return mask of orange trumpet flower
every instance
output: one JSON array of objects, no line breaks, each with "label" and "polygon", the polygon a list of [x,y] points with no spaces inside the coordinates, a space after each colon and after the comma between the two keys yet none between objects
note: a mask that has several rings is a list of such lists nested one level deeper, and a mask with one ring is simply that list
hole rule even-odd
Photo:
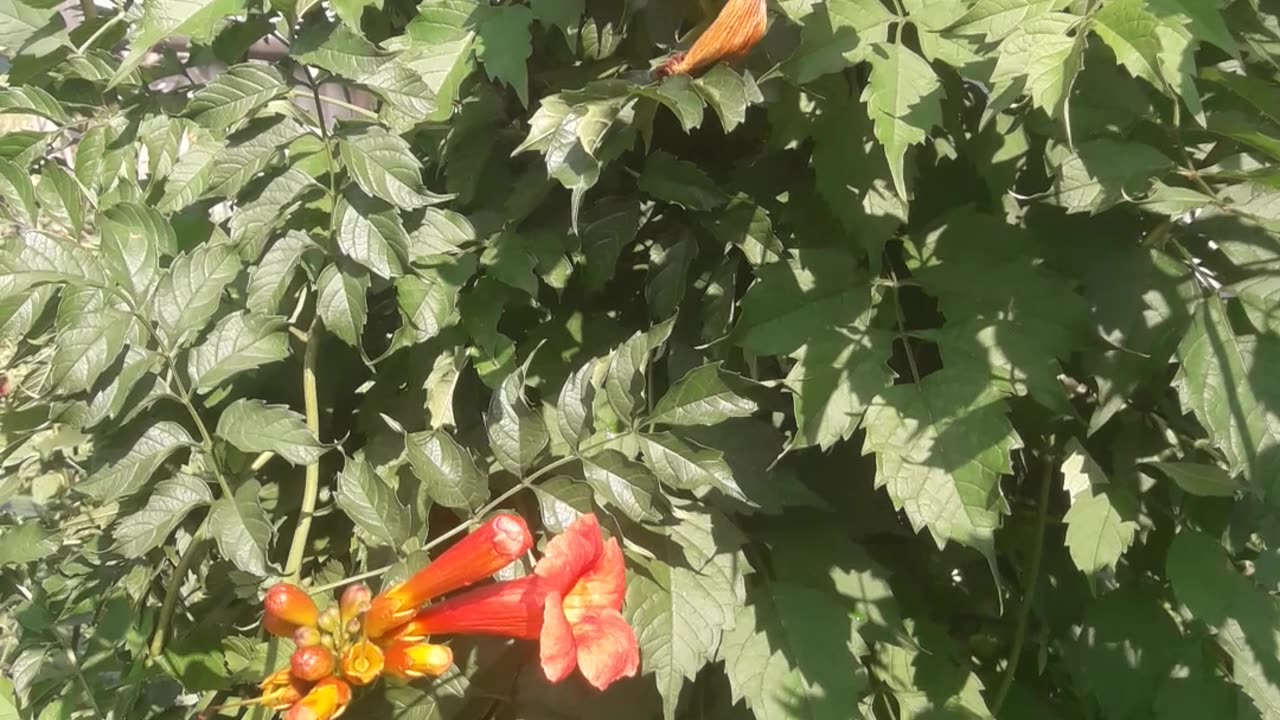
[{"label": "orange trumpet flower", "polygon": [[351,701],[352,693],[350,686],[342,680],[335,677],[329,677],[319,682],[299,701],[291,706],[284,716],[284,720],[332,720],[342,715]]},{"label": "orange trumpet flower", "polygon": [[352,645],[343,656],[341,667],[343,676],[353,685],[362,686],[372,683],[381,673],[384,667],[384,654],[380,648],[367,640],[363,640]]},{"label": "orange trumpet flower", "polygon": [[743,59],[765,34],[767,19],[765,0],[728,0],[712,23],[696,41],[687,53],[676,53],[654,72],[659,78],[680,74],[690,74],[724,60],[732,62]]},{"label": "orange trumpet flower", "polygon": [[310,684],[303,680],[292,675],[289,668],[283,668],[270,675],[260,684],[261,694],[256,703],[272,710],[285,710],[299,701],[307,694]]},{"label": "orange trumpet flower", "polygon": [[639,666],[638,644],[634,631],[620,614],[625,590],[625,569],[622,552],[615,538],[605,543],[595,515],[584,515],[547,544],[547,552],[530,576],[473,590],[427,608],[398,631],[400,638],[418,638],[433,634],[487,634],[529,639],[541,638],[540,658],[544,673],[551,682],[561,682],[577,667],[592,685],[602,690],[620,678],[634,676]]},{"label": "orange trumpet flower", "polygon": [[364,620],[364,629],[369,638],[378,638],[412,619],[417,610],[428,601],[445,593],[468,586],[489,577],[523,555],[533,545],[533,539],[523,519],[515,514],[498,514],[443,553],[430,565],[406,581],[385,591],[373,599]]},{"label": "orange trumpet flower", "polygon": [[388,674],[404,680],[410,680],[425,677],[438,677],[452,666],[452,652],[447,646],[425,643],[395,642],[386,648],[386,662],[385,669]]}]

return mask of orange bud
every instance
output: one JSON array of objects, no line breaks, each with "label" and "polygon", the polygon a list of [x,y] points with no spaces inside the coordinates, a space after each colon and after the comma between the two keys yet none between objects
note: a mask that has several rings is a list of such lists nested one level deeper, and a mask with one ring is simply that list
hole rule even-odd
[{"label": "orange bud", "polygon": [[341,666],[343,676],[353,685],[362,686],[370,684],[381,674],[384,666],[384,657],[382,651],[375,645],[367,640],[363,640],[352,645],[343,656]]},{"label": "orange bud", "polygon": [[335,662],[332,652],[319,645],[299,648],[292,655],[290,663],[292,675],[301,679],[314,682],[332,675],[335,667]]},{"label": "orange bud", "polygon": [[266,677],[259,686],[262,692],[258,702],[265,707],[272,710],[285,710],[303,698],[307,692],[309,683],[292,675],[289,668],[284,668]]},{"label": "orange bud", "polygon": [[293,639],[296,646],[301,647],[309,647],[321,644],[321,633],[314,627],[306,626],[297,628],[293,635]]},{"label": "orange bud", "polygon": [[712,65],[721,60],[733,61],[743,59],[765,34],[767,19],[766,0],[728,0],[714,21],[696,41],[687,53],[674,55],[655,72],[658,77],[692,73]]},{"label": "orange bud", "polygon": [[279,637],[291,637],[300,627],[288,622],[269,613],[265,613],[263,619],[262,624],[265,630],[270,634]]},{"label": "orange bud", "polygon": [[368,610],[372,597],[372,593],[368,587],[362,584],[356,584],[347,587],[341,596],[339,604],[341,618],[344,623],[348,623]]},{"label": "orange bud", "polygon": [[452,666],[452,652],[447,646],[427,643],[418,643],[396,642],[387,647],[385,653],[386,664],[385,669],[387,674],[406,680],[419,678],[440,676]]},{"label": "orange bud", "polygon": [[264,601],[265,615],[295,626],[315,625],[318,617],[318,608],[307,593],[296,585],[281,583],[274,586],[267,591]]},{"label": "orange bud", "polygon": [[339,678],[329,677],[316,684],[304,698],[288,709],[283,720],[332,720],[341,716],[351,702],[352,694],[350,686]]}]

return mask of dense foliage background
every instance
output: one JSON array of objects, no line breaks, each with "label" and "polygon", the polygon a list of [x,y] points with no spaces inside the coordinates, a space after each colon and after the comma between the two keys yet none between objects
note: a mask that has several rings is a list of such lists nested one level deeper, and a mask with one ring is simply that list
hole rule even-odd
[{"label": "dense foliage background", "polygon": [[1280,718],[1280,4],[1262,0],[783,0],[770,6],[770,30],[743,65],[651,82],[649,69],[696,36],[718,7],[672,0],[331,0],[165,0],[55,7],[49,0],[0,0],[0,47],[12,63],[0,95],[0,464],[0,718],[178,718],[253,695],[255,682],[289,656],[259,630],[261,591],[279,578],[301,579],[327,600],[346,577],[400,578],[497,506],[517,509],[544,538],[592,507],[624,542],[630,571],[625,613],[641,637],[643,675],[598,695],[579,680],[548,686],[531,643],[455,641],[458,669],[440,681],[363,693],[352,718],[537,719]]}]

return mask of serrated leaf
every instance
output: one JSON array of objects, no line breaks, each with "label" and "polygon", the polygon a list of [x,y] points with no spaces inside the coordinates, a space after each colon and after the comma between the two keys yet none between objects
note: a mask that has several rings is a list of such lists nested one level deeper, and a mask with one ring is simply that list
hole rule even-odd
[{"label": "serrated leaf", "polygon": [[1250,320],[1261,333],[1280,334],[1280,276],[1269,274],[1262,274],[1243,281],[1232,286],[1236,296],[1241,302]]},{"label": "serrated leaf", "polygon": [[870,80],[859,99],[867,104],[868,115],[873,121],[876,137],[883,146],[898,195],[906,200],[909,196],[906,185],[905,156],[909,146],[924,143],[930,130],[942,122],[941,98],[943,94],[941,84],[929,63],[902,44],[879,44],[872,48],[869,57],[872,69]]},{"label": "serrated leaf", "polygon": [[[877,676],[897,701],[902,720],[927,720],[931,718],[951,718],[967,720],[994,720],[982,694],[984,688],[981,680],[964,666],[937,652],[919,651],[886,643],[876,645],[876,655],[873,666]],[[939,693],[933,688],[948,687],[948,692]]]},{"label": "serrated leaf", "polygon": [[954,24],[950,29],[959,34],[969,35],[976,34],[983,36],[987,41],[998,41],[1010,36],[1020,28],[1028,27],[1036,20],[1068,4],[1063,0],[977,0]]},{"label": "serrated leaf", "polygon": [[229,405],[220,415],[217,427],[217,436],[246,453],[274,452],[295,465],[306,465],[317,461],[328,449],[316,439],[302,415],[282,405],[270,405],[260,400],[242,398]]},{"label": "serrated leaf", "polygon": [[66,324],[59,327],[57,341],[49,371],[50,379],[57,391],[63,394],[73,394],[91,388],[102,374],[116,359],[123,350],[135,326],[134,318],[126,312],[113,308],[102,308],[98,310],[74,314]]},{"label": "serrated leaf", "polygon": [[748,501],[733,476],[732,470],[724,460],[723,453],[666,432],[640,434],[640,441],[646,464],[661,482],[675,489],[696,491],[709,487],[717,488],[726,494],[744,502]]},{"label": "serrated leaf", "polygon": [[524,397],[525,374],[523,370],[517,370],[507,376],[493,394],[484,419],[486,429],[495,458],[501,466],[518,477],[524,477],[526,472],[549,441],[549,434],[541,415],[530,408]]},{"label": "serrated leaf", "polygon": [[477,240],[477,235],[474,227],[466,217],[455,212],[433,207],[424,208],[424,214],[420,225],[410,234],[408,251],[410,260],[414,262],[422,261],[434,255],[459,253],[462,246]]},{"label": "serrated leaf", "polygon": [[143,508],[118,522],[113,533],[115,542],[113,550],[130,559],[136,559],[165,543],[171,534],[191,511],[212,503],[214,499],[205,480],[194,475],[179,474],[159,483]]},{"label": "serrated leaf", "polygon": [[275,241],[263,256],[260,262],[251,269],[247,286],[245,304],[249,310],[266,315],[276,314],[302,257],[307,251],[320,248],[308,236],[296,231],[290,231]]},{"label": "serrated leaf", "polygon": [[477,30],[476,54],[484,65],[486,72],[491,79],[501,81],[512,87],[524,106],[528,106],[528,74],[526,62],[532,52],[531,36],[529,28],[534,16],[532,11],[524,5],[496,6],[492,11],[484,15]]},{"label": "serrated leaf", "polygon": [[477,467],[469,451],[445,432],[437,430],[410,434],[405,437],[408,459],[415,473],[423,482],[427,492],[433,501],[446,507],[476,510],[489,499],[488,478]]},{"label": "serrated leaf", "polygon": [[[667,107],[675,116],[686,133],[700,126],[704,115],[705,101],[695,88],[694,82],[686,75],[674,75],[662,79],[656,87],[637,88],[636,93],[642,96],[650,98]],[[543,100],[544,104],[538,111],[543,114],[543,108],[547,106],[546,100],[556,97],[552,96]],[[545,112],[542,117],[534,116],[540,120],[544,120],[548,117]],[[532,140],[533,133],[529,135]]]},{"label": "serrated leaf", "polygon": [[893,383],[888,361],[892,350],[892,338],[887,332],[870,329],[861,330],[855,328],[814,340],[795,352],[797,361],[783,382],[791,392],[797,427],[792,447],[817,446],[824,450],[852,436],[875,395]]},{"label": "serrated leaf", "polygon": [[161,213],[171,213],[186,207],[203,195],[210,186],[215,161],[224,148],[223,142],[204,136],[198,136],[197,140],[179,156],[168,173],[160,176],[165,178],[164,193],[156,207]]},{"label": "serrated leaf", "polygon": [[1115,568],[1120,558],[1133,542],[1138,526],[1129,503],[1120,501],[1123,495],[1114,490],[1101,490],[1092,492],[1075,500],[1063,518],[1066,525],[1066,545],[1076,567],[1086,574],[1092,576],[1107,568]]},{"label": "serrated leaf", "polygon": [[458,296],[461,289],[476,271],[475,255],[463,255],[455,259],[447,259],[431,267],[423,268],[397,279],[395,283],[398,303],[404,318],[415,333],[417,342],[424,342],[436,336],[455,319]]},{"label": "serrated leaf", "polygon": [[896,508],[903,511],[917,533],[927,527],[940,548],[951,539],[981,551],[990,563],[995,563],[994,532],[1008,508],[999,484],[1001,475],[1012,473],[1010,452],[1022,444],[1005,414],[1004,402],[974,392],[974,386],[985,387],[985,380],[944,368],[915,384],[898,385],[883,390],[863,417],[866,434],[863,452],[876,452],[876,486],[885,488]]},{"label": "serrated leaf", "polygon": [[442,201],[447,198],[428,193],[423,186],[421,176],[422,169],[406,141],[378,126],[365,125],[343,133],[338,138],[339,154],[352,177],[365,193],[403,209],[411,209]]},{"label": "serrated leaf", "polygon": [[211,197],[234,197],[272,164],[286,146],[304,134],[306,130],[292,119],[275,117],[255,120],[229,138],[225,147],[219,150],[209,166],[209,175],[204,195]]},{"label": "serrated leaf", "polygon": [[630,422],[638,401],[642,396],[650,360],[664,346],[674,327],[674,317],[645,330],[637,332],[625,341],[610,355],[603,388],[609,405],[621,419]]},{"label": "serrated leaf", "polygon": [[1259,364],[1259,358],[1275,357],[1280,339],[1270,335],[1239,337],[1234,334],[1221,299],[1214,295],[1203,300],[1193,316],[1191,324],[1176,353],[1181,365],[1174,382],[1184,408],[1191,411],[1210,433],[1210,438],[1223,452],[1233,473],[1243,473],[1250,487],[1270,504],[1280,502],[1276,482],[1280,456],[1274,448],[1280,441],[1280,421],[1276,417],[1276,387]]},{"label": "serrated leaf", "polygon": [[616,450],[605,450],[582,461],[586,480],[597,496],[606,504],[617,508],[633,520],[654,522],[662,518],[654,499],[661,496],[657,478],[644,466],[628,459]]},{"label": "serrated leaf", "polygon": [[26,87],[8,87],[0,89],[0,113],[10,113],[33,114],[46,118],[60,124],[68,123],[69,119],[65,111],[55,98],[42,88],[35,86]]},{"label": "serrated leaf", "polygon": [[865,275],[853,254],[834,250],[808,249],[795,252],[793,259],[764,266],[758,272],[759,281],[749,289],[741,302],[742,314],[734,333],[743,348],[760,355],[791,353],[814,339],[828,336],[832,329],[851,325],[869,309],[871,301],[870,286],[862,279]]},{"label": "serrated leaf", "polygon": [[758,720],[786,720],[797,717],[807,720],[834,720],[861,716],[853,710],[869,689],[868,679],[856,656],[867,651],[857,632],[853,614],[834,593],[781,582],[766,584],[748,596],[748,603],[737,613],[732,630],[726,633],[718,655],[723,659],[735,702],[744,698]]},{"label": "serrated leaf", "polygon": [[775,232],[768,213],[745,195],[739,195],[731,200],[729,204],[710,224],[710,229],[720,241],[736,245],[751,264],[756,267],[783,259],[786,250]]},{"label": "serrated leaf", "polygon": [[16,0],[0,0],[0,47],[7,51],[7,55],[13,56],[31,37],[44,28],[57,13],[55,6],[35,7]]},{"label": "serrated leaf", "polygon": [[658,401],[647,421],[656,424],[679,425],[713,425],[734,417],[747,417],[758,410],[758,404],[741,393],[747,392],[747,381],[740,376],[723,370],[719,361],[700,366],[691,370],[673,384],[664,396]]},{"label": "serrated leaf", "polygon": [[199,124],[214,131],[224,132],[251,116],[266,103],[282,95],[288,90],[279,70],[263,62],[249,62],[233,66],[196,93],[188,103],[187,114]]},{"label": "serrated leaf", "polygon": [[224,289],[241,271],[241,259],[231,246],[223,244],[206,244],[176,258],[158,283],[154,296],[152,313],[161,331],[171,344],[178,344],[202,330],[217,310]]},{"label": "serrated leaf", "polygon": [[367,316],[367,300],[366,293],[370,282],[367,274],[360,267],[344,264],[332,264],[325,268],[317,282],[316,312],[326,328],[344,342],[359,349]]},{"label": "serrated leaf", "polygon": [[[1021,23],[1009,33],[998,49],[998,59],[990,81],[999,90],[1006,83],[1023,82],[1034,104],[1056,118],[1065,117],[1066,104],[1083,63],[1084,40],[1082,31],[1077,30],[1081,18],[1065,13],[1048,13]],[[1053,2],[1015,3],[1009,11],[1015,17],[1022,11],[1031,13],[1057,3]],[[1002,0],[987,0],[987,6],[992,7]]]},{"label": "serrated leaf", "polygon": [[474,68],[475,19],[483,6],[474,0],[443,0],[420,8],[418,14],[405,29],[405,35],[409,40],[409,46],[399,55],[402,62],[421,75],[428,86],[436,95],[437,109],[428,119],[437,121],[446,119],[453,112],[461,84]]},{"label": "serrated leaf", "polygon": [[141,20],[136,33],[131,40],[128,52],[113,76],[109,87],[118,84],[138,67],[152,47],[164,39],[172,37],[188,37],[208,41],[212,39],[215,30],[224,20],[240,13],[244,8],[244,0],[148,0],[143,3]]},{"label": "serrated leaf", "polygon": [[135,305],[144,306],[159,273],[158,256],[162,249],[176,245],[176,236],[172,227],[166,219],[152,208],[137,203],[127,202],[114,205],[101,214],[98,225],[101,236],[101,244],[104,263],[113,280],[129,292]]},{"label": "serrated leaf", "polygon": [[45,165],[40,175],[40,180],[36,187],[37,200],[46,215],[62,226],[73,236],[77,236],[83,228],[86,207],[92,203],[86,196],[84,190],[75,177],[57,164]]},{"label": "serrated leaf", "polygon": [[234,497],[222,497],[214,502],[206,522],[211,536],[217,543],[220,553],[242,571],[261,577],[268,575],[268,552],[273,533],[273,528],[259,501],[261,487],[255,480],[249,480],[240,485],[234,492]]},{"label": "serrated leaf", "polygon": [[557,427],[561,435],[575,452],[581,445],[582,440],[590,435],[593,427],[593,406],[596,389],[594,383],[594,376],[599,363],[598,359],[592,359],[570,374],[560,391],[556,407],[558,411],[556,415]]},{"label": "serrated leaf", "polygon": [[393,132],[404,132],[425,121],[438,109],[435,94],[419,73],[408,67],[396,58],[383,64],[371,74],[361,77],[360,82],[382,98],[385,104],[380,108],[378,120]]},{"label": "serrated leaf", "polygon": [[681,691],[714,656],[724,631],[733,628],[737,610],[745,596],[738,537],[725,515],[695,506],[675,508],[675,522],[664,529],[660,546],[654,549],[656,560],[636,565],[628,578],[624,611],[626,618],[635,629],[640,648],[643,672],[654,675],[662,700],[663,718],[674,718]]},{"label": "serrated leaf", "polygon": [[1183,490],[1194,495],[1210,497],[1233,497],[1242,490],[1239,483],[1234,480],[1230,474],[1218,466],[1201,463],[1185,462],[1153,462],[1147,464],[1159,470],[1173,480]]},{"label": "serrated leaf", "polygon": [[82,283],[99,286],[106,285],[106,274],[97,257],[83,248],[42,233],[31,232],[9,235],[0,246],[0,297],[6,297],[40,283]]},{"label": "serrated leaf", "polygon": [[360,453],[354,458],[347,458],[342,471],[338,476],[335,497],[337,506],[367,535],[392,548],[400,547],[411,535],[411,517],[408,508],[403,505],[397,497],[394,489],[386,485]]},{"label": "serrated leaf", "polygon": [[717,184],[696,165],[679,159],[663,151],[657,151],[647,157],[644,169],[638,181],[640,190],[655,198],[676,204],[691,210],[712,210],[726,203],[727,197]]},{"label": "serrated leaf", "polygon": [[394,278],[403,274],[409,239],[401,218],[392,206],[368,196],[352,187],[341,195],[333,214],[332,227],[339,248],[343,254],[384,278]]},{"label": "serrated leaf", "polygon": [[716,65],[693,83],[698,93],[716,113],[725,132],[731,132],[746,119],[747,108],[764,100],[750,73],[740,75],[722,62]]},{"label": "serrated leaf", "polygon": [[0,160],[0,199],[9,209],[10,217],[33,227],[39,212],[34,188],[29,171],[8,160]]},{"label": "serrated leaf", "polygon": [[1100,212],[1130,197],[1142,195],[1151,180],[1164,174],[1172,164],[1169,159],[1153,147],[1143,144],[1102,138],[1079,144],[1074,153],[1062,146],[1050,152],[1050,162],[1057,170],[1055,181],[1049,196],[1053,202],[1072,212]]},{"label": "serrated leaf", "polygon": [[276,174],[263,186],[256,196],[239,206],[229,221],[229,233],[233,244],[249,249],[241,253],[251,258],[256,256],[273,228],[291,213],[297,202],[322,187],[309,175],[294,165]]},{"label": "serrated leaf", "polygon": [[27,335],[56,293],[54,286],[45,285],[36,287],[23,293],[17,294],[0,301],[0,339],[15,342]]},{"label": "serrated leaf", "polygon": [[124,499],[140,490],[170,455],[184,447],[194,446],[195,442],[185,428],[171,421],[160,421],[149,427],[138,437],[127,451],[114,453],[105,461],[103,465],[85,480],[75,486],[75,490],[99,502]]},{"label": "serrated leaf", "polygon": [[207,392],[239,373],[287,358],[290,354],[287,324],[283,319],[265,317],[245,312],[238,312],[227,316],[218,322],[201,344],[193,348],[188,357],[188,373],[195,387],[202,392]]},{"label": "serrated leaf", "polygon": [[564,476],[557,476],[533,486],[537,497],[543,526],[549,531],[558,533],[562,532],[580,517],[593,512],[593,493],[589,485],[580,480]]}]

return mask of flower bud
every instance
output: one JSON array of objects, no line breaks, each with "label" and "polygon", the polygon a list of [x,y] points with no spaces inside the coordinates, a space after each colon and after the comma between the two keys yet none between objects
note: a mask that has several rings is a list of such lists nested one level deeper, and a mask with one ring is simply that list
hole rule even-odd
[{"label": "flower bud", "polygon": [[314,627],[307,626],[300,627],[293,633],[293,640],[298,647],[309,647],[319,645],[321,641],[321,633]]},{"label": "flower bud", "polygon": [[[271,630],[273,624],[279,628],[277,621],[296,626],[316,625],[318,609],[307,593],[296,585],[281,583],[269,588],[264,599],[265,614],[274,619],[266,623]],[[292,634],[290,630],[286,635]]]},{"label": "flower bud", "polygon": [[381,650],[371,642],[366,640],[355,643],[347,650],[342,659],[341,667],[343,676],[353,685],[361,686],[369,684],[375,680],[382,672],[384,665],[384,656]]},{"label": "flower bud", "polygon": [[335,667],[335,662],[333,654],[329,649],[319,646],[311,646],[297,649],[290,659],[291,673],[294,677],[313,682],[318,681],[332,675]]},{"label": "flower bud", "polygon": [[372,593],[368,587],[362,584],[357,584],[346,587],[341,597],[339,604],[341,617],[343,621],[348,623],[352,620],[357,618],[369,609]]},{"label": "flower bud", "polygon": [[452,666],[452,652],[447,646],[427,643],[416,643],[396,642],[387,647],[385,655],[385,673],[402,679],[409,680],[430,676],[435,677],[440,676]]},{"label": "flower bud", "polygon": [[333,634],[337,632],[341,626],[341,616],[338,608],[331,606],[319,614],[317,621],[319,628],[327,633]]},{"label": "flower bud", "polygon": [[320,635],[320,644],[321,646],[330,650],[335,650],[337,645],[334,638],[331,634],[322,632]]},{"label": "flower bud", "polygon": [[329,677],[317,683],[303,699],[291,707],[284,716],[284,720],[332,720],[342,715],[352,698],[351,688],[347,683],[337,677]]},{"label": "flower bud", "polygon": [[346,632],[349,637],[354,637],[359,635],[361,630],[361,622],[357,619],[354,618],[347,622],[345,628]]}]

